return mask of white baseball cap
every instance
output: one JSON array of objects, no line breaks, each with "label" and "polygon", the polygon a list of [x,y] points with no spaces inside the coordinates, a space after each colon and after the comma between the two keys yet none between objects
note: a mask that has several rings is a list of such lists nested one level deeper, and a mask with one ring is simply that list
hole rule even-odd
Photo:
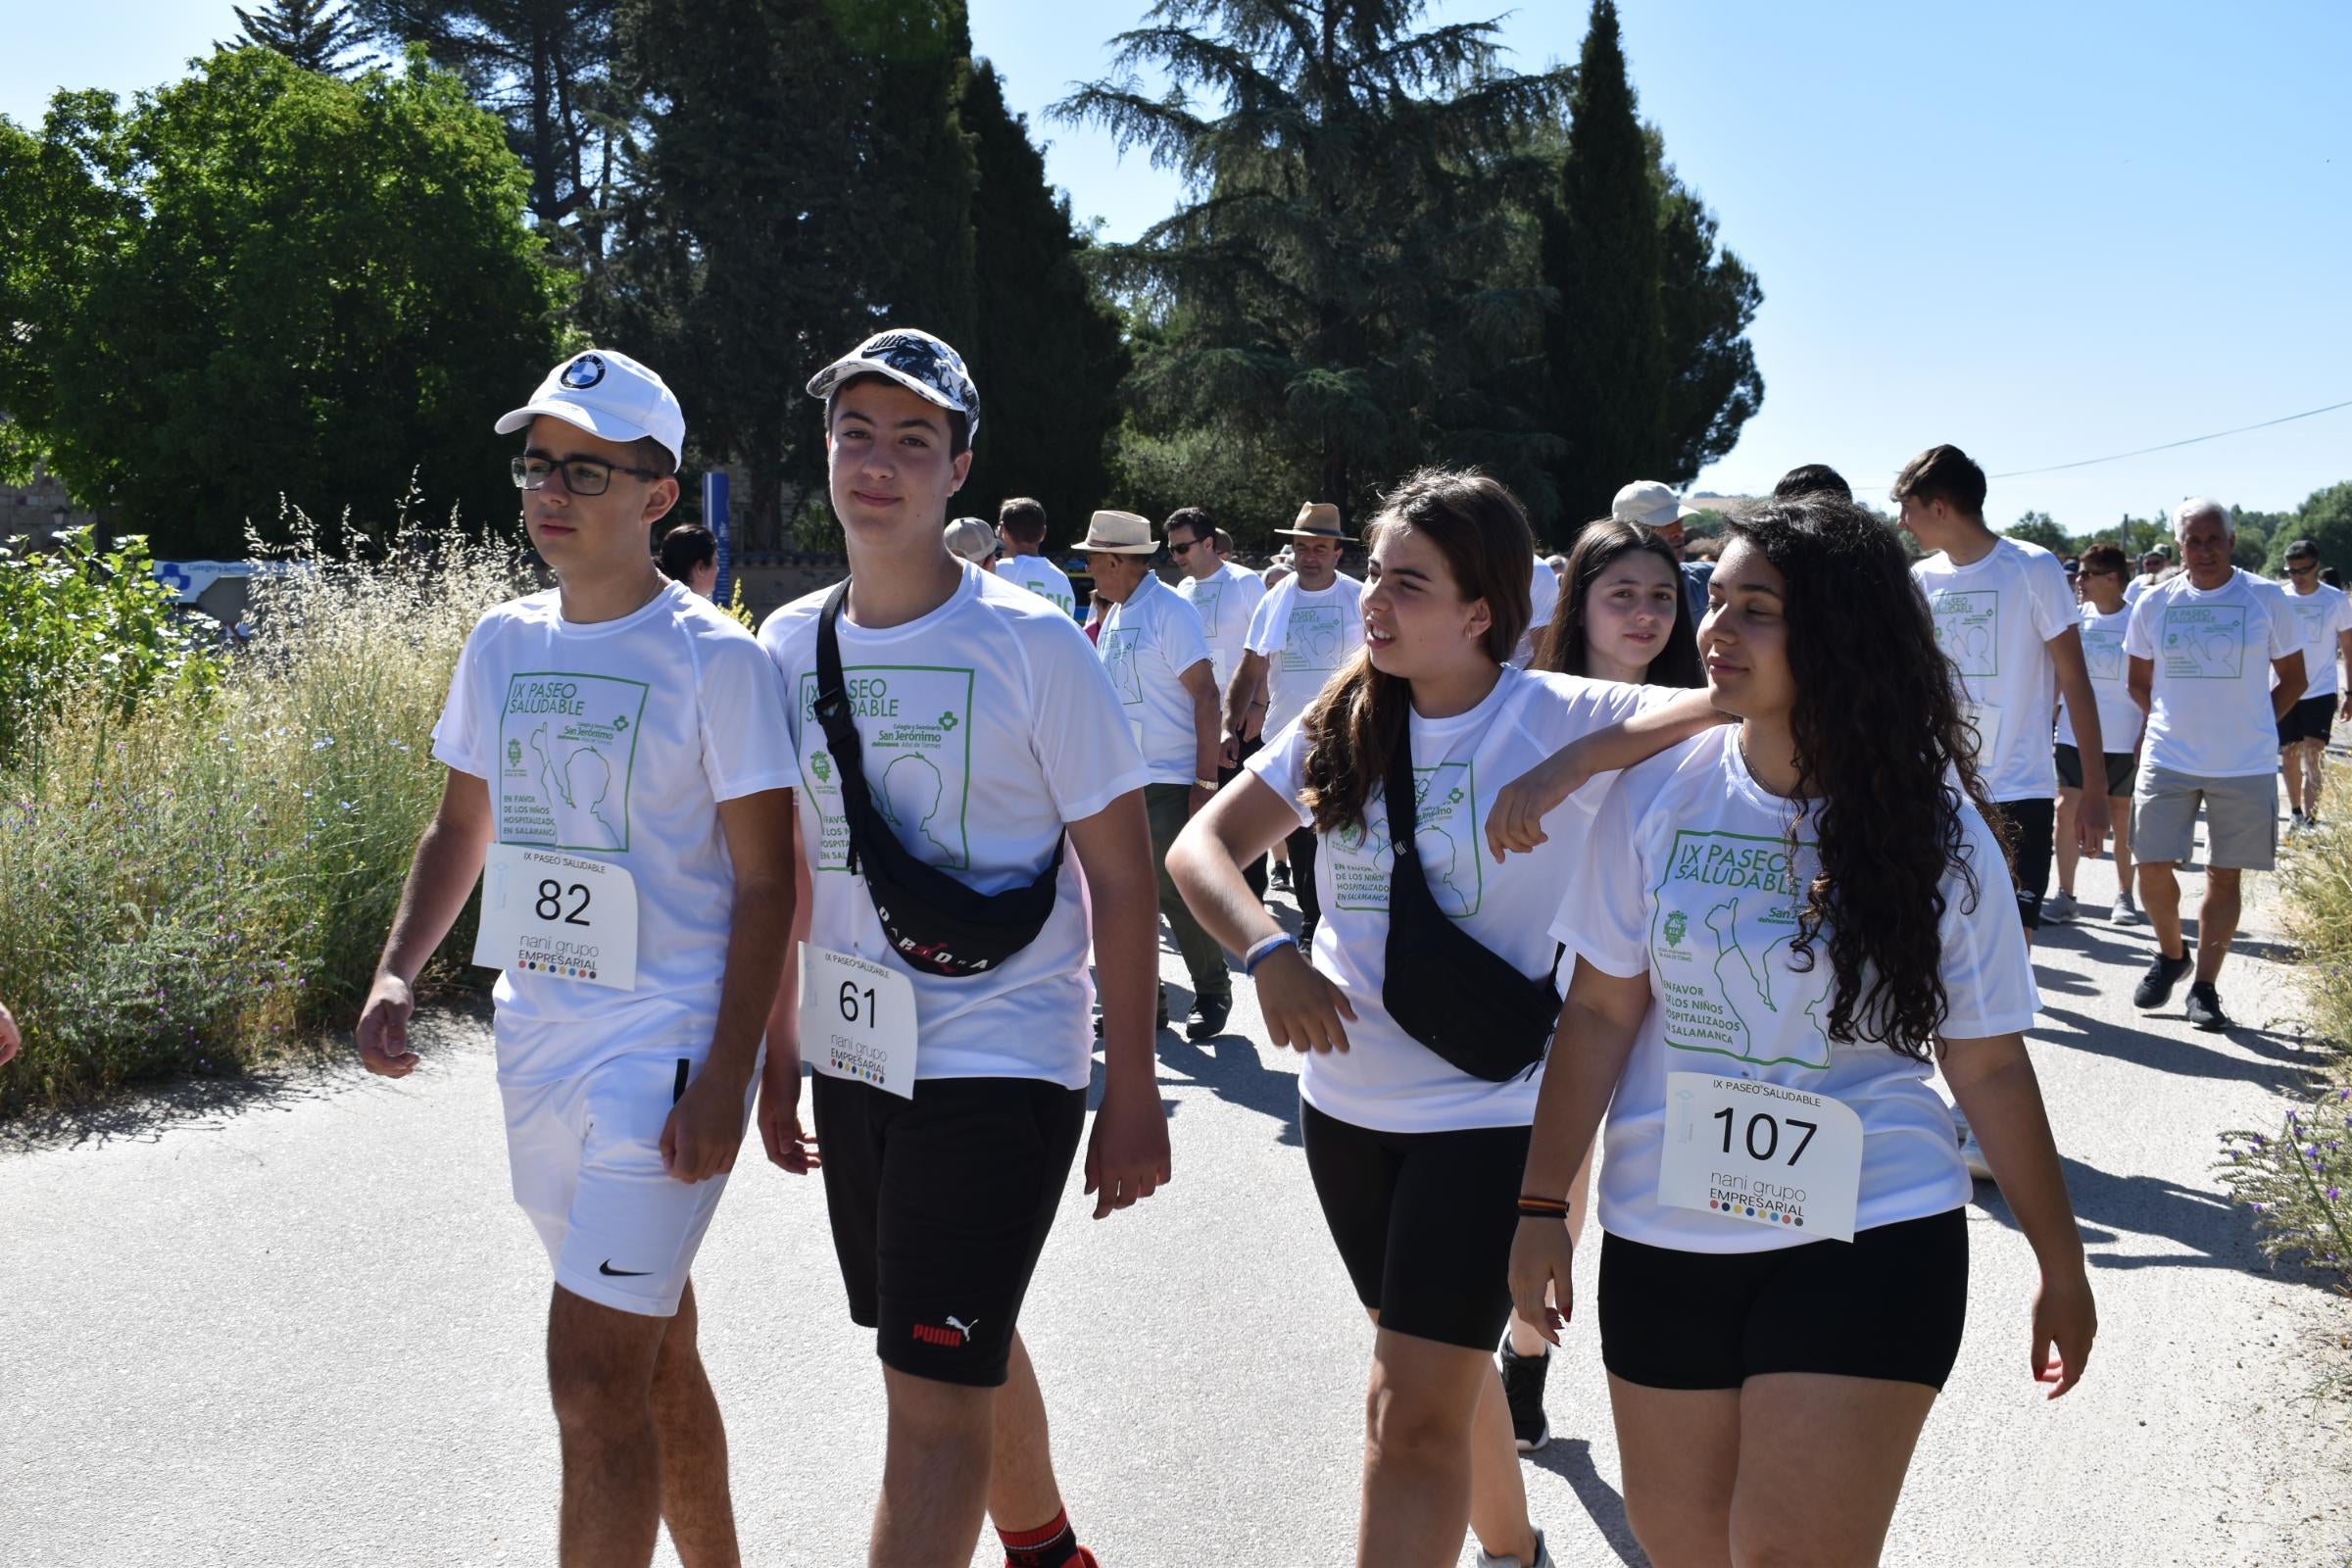
[{"label": "white baseball cap", "polygon": [[632,358],[613,350],[599,348],[577,354],[551,369],[527,404],[503,416],[494,426],[501,435],[526,428],[540,415],[559,418],[601,438],[625,443],[651,436],[669,452],[674,463],[682,464],[685,427],[679,401],[658,374]]},{"label": "white baseball cap", "polygon": [[1611,516],[1616,519],[1637,522],[1654,528],[1660,528],[1704,510],[1685,505],[1670,486],[1655,480],[1640,480],[1626,485],[1617,492],[1612,502]]},{"label": "white baseball cap", "polygon": [[994,558],[999,544],[994,528],[983,520],[975,517],[960,517],[946,524],[944,532],[945,544],[950,553],[975,564],[980,564]]}]

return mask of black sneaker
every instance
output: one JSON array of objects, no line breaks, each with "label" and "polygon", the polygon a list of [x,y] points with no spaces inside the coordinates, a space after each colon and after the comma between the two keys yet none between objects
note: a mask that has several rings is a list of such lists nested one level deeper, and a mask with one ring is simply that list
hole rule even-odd
[{"label": "black sneaker", "polygon": [[2188,974],[2192,967],[2191,961],[2185,953],[2178,958],[2169,958],[2159,954],[2136,986],[2132,999],[2134,1006],[2143,1010],[2159,1009],[2166,1004],[2180,980]]},{"label": "black sneaker", "polygon": [[1514,1431],[1515,1445],[1520,1453],[1543,1448],[1550,1435],[1543,1399],[1550,1355],[1548,1347],[1541,1356],[1522,1356],[1513,1349],[1506,1337],[1498,1354],[1501,1381]]},{"label": "black sneaker", "polygon": [[2210,983],[2198,982],[2191,984],[2187,995],[2186,1017],[2193,1027],[2205,1031],[2220,1031],[2230,1027],[2230,1021],[2222,1008],[2215,986]]},{"label": "black sneaker", "polygon": [[1229,1017],[1232,1004],[1230,996],[1197,998],[1185,1030],[1188,1041],[1200,1042],[1214,1039],[1223,1033]]},{"label": "black sneaker", "polygon": [[1296,942],[1301,954],[1310,957],[1314,940],[1318,925],[1316,920],[1303,921]]},{"label": "black sneaker", "polygon": [[1268,886],[1271,891],[1292,892],[1291,870],[1287,861],[1277,861],[1272,864],[1269,873]]}]

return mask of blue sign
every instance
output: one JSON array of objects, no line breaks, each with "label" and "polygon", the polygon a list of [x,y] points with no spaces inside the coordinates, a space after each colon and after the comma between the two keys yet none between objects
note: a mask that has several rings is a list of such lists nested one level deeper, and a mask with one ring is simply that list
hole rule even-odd
[{"label": "blue sign", "polygon": [[725,472],[713,469],[706,472],[703,478],[703,510],[705,525],[715,539],[717,575],[713,590],[713,601],[723,608],[731,602],[731,549],[728,516],[729,480]]}]

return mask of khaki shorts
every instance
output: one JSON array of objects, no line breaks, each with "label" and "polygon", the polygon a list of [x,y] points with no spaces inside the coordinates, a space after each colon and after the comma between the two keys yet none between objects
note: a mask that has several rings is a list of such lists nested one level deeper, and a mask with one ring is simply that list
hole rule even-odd
[{"label": "khaki shorts", "polygon": [[2179,863],[2191,859],[2195,821],[2200,804],[2204,807],[2209,844],[2208,864],[2215,868],[2269,870],[2276,864],[2278,774],[2232,777],[2207,777],[2178,772],[2142,761],[2132,797],[2132,850],[2141,863]]}]

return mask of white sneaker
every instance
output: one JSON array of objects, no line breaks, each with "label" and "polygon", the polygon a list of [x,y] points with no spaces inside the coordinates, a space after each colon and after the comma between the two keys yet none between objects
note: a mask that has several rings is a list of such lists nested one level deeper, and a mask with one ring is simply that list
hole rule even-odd
[{"label": "white sneaker", "polygon": [[1490,1554],[1482,1548],[1477,1553],[1477,1568],[1556,1568],[1555,1562],[1545,1545],[1543,1532],[1539,1529],[1536,1533],[1537,1551],[1534,1563],[1524,1563],[1518,1556]]},{"label": "white sneaker", "polygon": [[1970,1127],[1955,1105],[1952,1114],[1957,1142],[1963,1160],[1974,1179],[1988,1181],[1993,1180],[1993,1172]]},{"label": "white sneaker", "polygon": [[2112,907],[2110,917],[2111,922],[2118,925],[2134,925],[2142,922],[2142,917],[2130,891],[2119,892]]},{"label": "white sneaker", "polygon": [[2292,841],[2300,835],[2307,825],[2303,813],[2296,811],[2291,814],[2282,836],[2284,841]]},{"label": "white sneaker", "polygon": [[2075,896],[2061,889],[2045,900],[2040,908],[2040,916],[2043,920],[2055,923],[2070,923],[2078,916],[2079,908]]}]

